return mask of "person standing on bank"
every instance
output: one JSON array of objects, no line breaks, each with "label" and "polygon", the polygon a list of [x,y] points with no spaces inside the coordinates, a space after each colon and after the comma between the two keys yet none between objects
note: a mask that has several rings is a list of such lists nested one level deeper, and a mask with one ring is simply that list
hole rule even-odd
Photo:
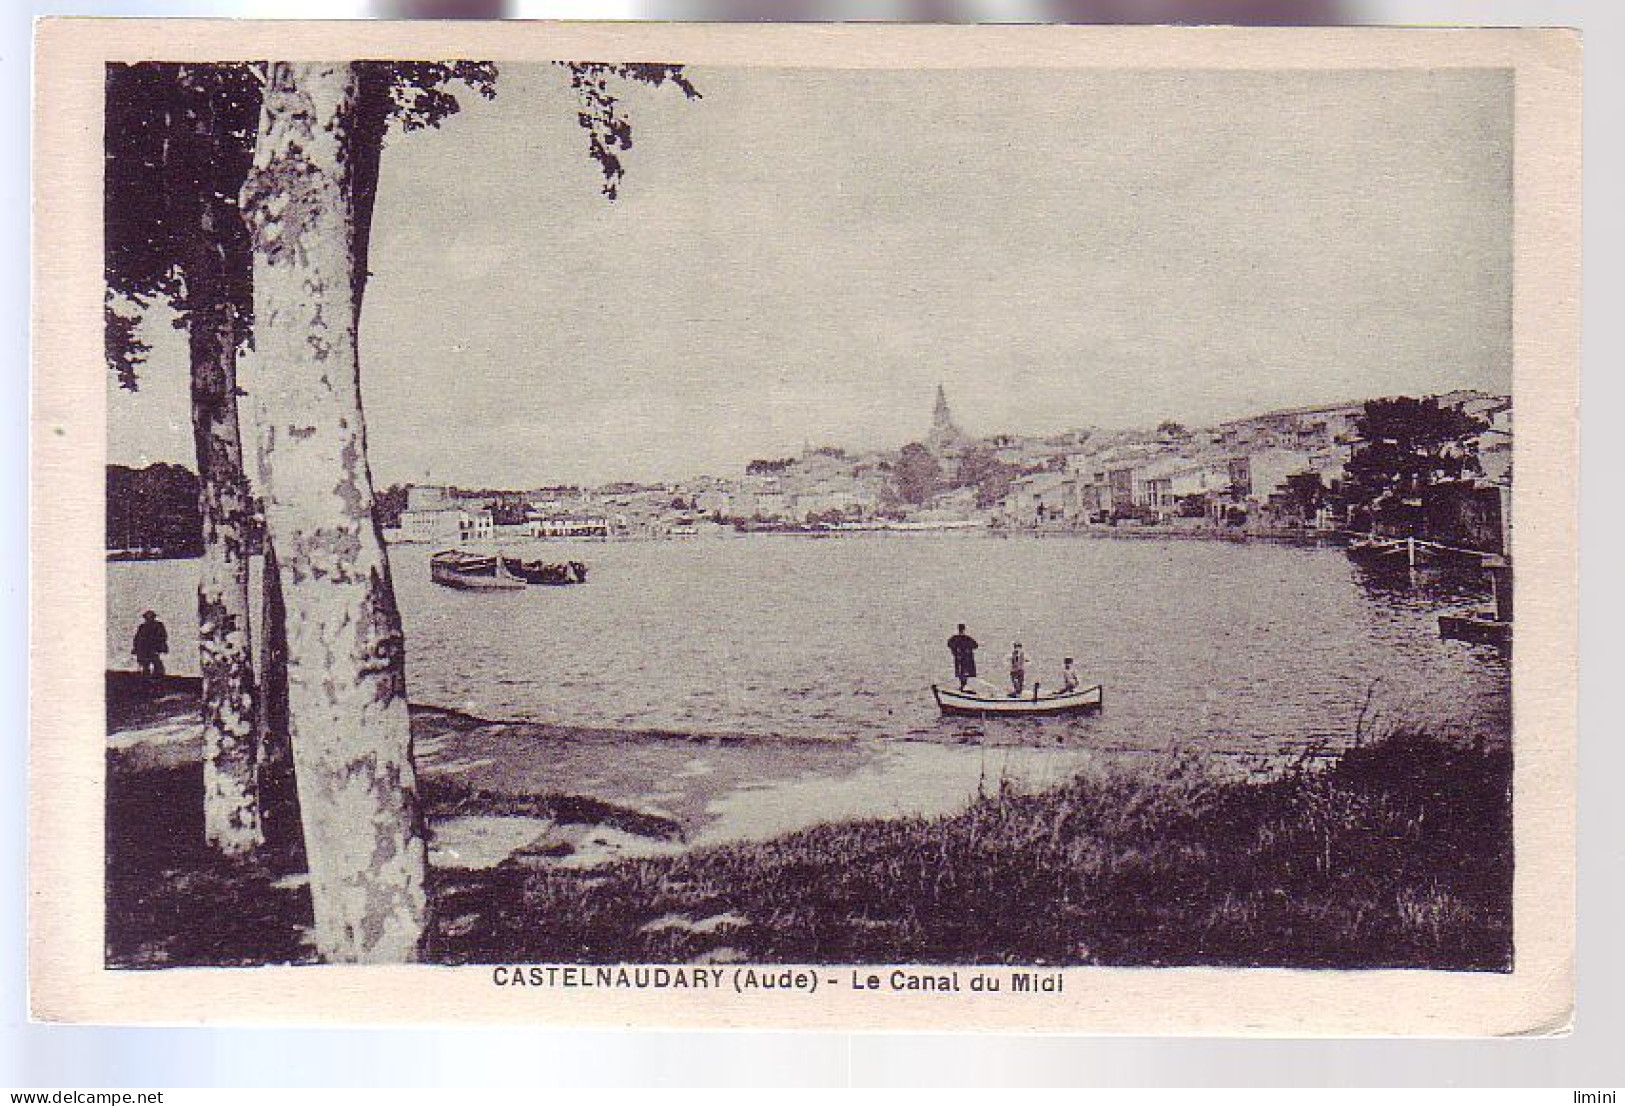
[{"label": "person standing on bank", "polygon": [[1026,658],[1020,642],[1014,642],[1010,662],[1011,698],[1019,697],[1024,689],[1025,681]]},{"label": "person standing on bank", "polygon": [[166,673],[162,655],[168,652],[167,629],[152,609],[143,613],[143,619],[134,636],[132,652],[136,658],[140,671],[146,676],[161,677]]},{"label": "person standing on bank", "polygon": [[975,652],[979,646],[977,642],[967,634],[965,624],[959,624],[956,634],[949,639],[947,644],[954,661],[954,673],[959,683],[960,690],[965,692],[969,680],[976,678],[977,674],[975,659]]}]

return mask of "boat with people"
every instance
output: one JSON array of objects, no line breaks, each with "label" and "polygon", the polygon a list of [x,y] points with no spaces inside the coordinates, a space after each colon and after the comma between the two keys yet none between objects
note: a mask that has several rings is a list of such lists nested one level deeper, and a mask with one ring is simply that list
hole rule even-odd
[{"label": "boat with people", "polygon": [[584,563],[577,561],[555,563],[501,556],[499,560],[507,573],[529,584],[548,586],[562,586],[586,583],[588,569]]},{"label": "boat with people", "polygon": [[932,693],[943,715],[978,717],[1041,717],[1073,714],[1103,709],[1103,685],[1098,685],[1044,695],[1035,683],[1031,693],[1018,696],[978,695],[932,685]]},{"label": "boat with people", "polygon": [[430,560],[431,580],[443,586],[465,590],[521,590],[527,586],[526,581],[508,572],[504,558],[495,555],[479,554],[453,549],[434,554]]}]

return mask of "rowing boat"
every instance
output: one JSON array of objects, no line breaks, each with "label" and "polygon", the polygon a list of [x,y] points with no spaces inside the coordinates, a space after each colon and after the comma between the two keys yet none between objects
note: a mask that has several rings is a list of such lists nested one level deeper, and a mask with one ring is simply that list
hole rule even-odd
[{"label": "rowing boat", "polygon": [[1101,685],[1048,695],[1039,695],[1037,686],[1032,694],[1016,697],[978,696],[942,688],[933,684],[932,691],[941,712],[946,715],[982,717],[1039,717],[1079,713],[1101,709],[1103,705],[1103,689]]},{"label": "rowing boat", "polygon": [[520,590],[527,586],[525,581],[509,573],[501,557],[468,553],[460,550],[449,550],[432,555],[430,562],[432,581],[440,585],[465,590]]}]

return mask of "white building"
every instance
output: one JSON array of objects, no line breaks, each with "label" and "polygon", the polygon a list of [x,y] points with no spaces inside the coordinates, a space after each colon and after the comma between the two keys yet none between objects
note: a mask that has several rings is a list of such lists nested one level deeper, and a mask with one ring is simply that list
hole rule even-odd
[{"label": "white building", "polygon": [[1014,481],[1004,501],[1004,516],[1009,523],[1022,526],[1055,521],[1071,517],[1076,513],[1078,476],[1065,472],[1043,472],[1021,477]]},{"label": "white building", "polygon": [[528,518],[526,525],[527,535],[534,538],[562,538],[609,537],[611,530],[611,520],[602,514],[572,514]]},{"label": "white building", "polygon": [[1235,492],[1238,498],[1244,498],[1256,504],[1266,503],[1270,498],[1285,489],[1289,476],[1315,471],[1312,456],[1308,451],[1279,448],[1267,448],[1252,452],[1232,460],[1231,467]]},{"label": "white building", "polygon": [[429,510],[407,510],[402,512],[397,540],[407,542],[480,542],[493,540],[495,530],[494,518],[490,510],[451,507]]},{"label": "white building", "polygon": [[1227,458],[1208,458],[1204,459],[1189,459],[1169,474],[1171,492],[1176,502],[1192,496],[1217,496],[1228,490],[1230,483],[1230,466]]}]

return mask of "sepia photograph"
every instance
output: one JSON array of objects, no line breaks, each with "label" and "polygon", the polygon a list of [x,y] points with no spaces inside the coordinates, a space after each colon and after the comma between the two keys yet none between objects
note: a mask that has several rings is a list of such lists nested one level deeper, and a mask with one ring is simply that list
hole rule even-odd
[{"label": "sepia photograph", "polygon": [[97,525],[105,700],[100,809],[101,971],[163,977],[174,969],[424,965],[475,973],[485,990],[629,988],[1060,997],[1091,987],[1086,969],[1298,969],[1321,975],[1515,976],[1528,961],[1515,881],[1529,874],[1516,770],[1566,748],[1571,721],[1534,733],[1523,717],[1526,591],[1560,579],[1548,557],[1526,573],[1529,434],[1522,320],[1516,64],[1298,65],[1043,64],[743,64],[643,35],[624,55],[559,50],[269,59],[188,50],[99,60],[99,182],[105,495]]}]

